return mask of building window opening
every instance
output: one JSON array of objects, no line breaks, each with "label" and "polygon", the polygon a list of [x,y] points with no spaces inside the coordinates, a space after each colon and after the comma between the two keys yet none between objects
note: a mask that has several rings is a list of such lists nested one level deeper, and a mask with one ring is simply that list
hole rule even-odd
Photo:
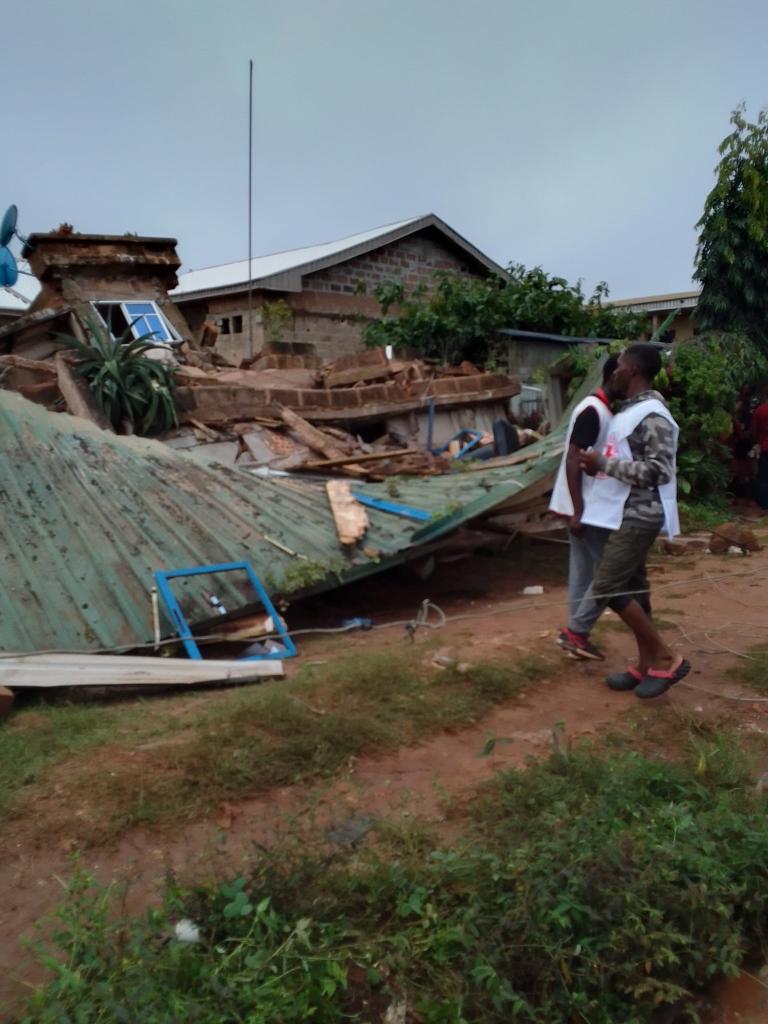
[{"label": "building window opening", "polygon": [[142,302],[98,302],[93,304],[102,321],[115,339],[124,336],[129,330],[135,340],[141,339],[153,344],[172,344],[180,342],[181,338],[157,307],[155,303],[150,301]]},{"label": "building window opening", "polygon": [[237,334],[241,334],[243,330],[243,315],[234,315],[232,318],[232,333]]},{"label": "building window opening", "polygon": [[223,335],[230,335],[230,320],[227,316],[220,319],[220,333]]}]

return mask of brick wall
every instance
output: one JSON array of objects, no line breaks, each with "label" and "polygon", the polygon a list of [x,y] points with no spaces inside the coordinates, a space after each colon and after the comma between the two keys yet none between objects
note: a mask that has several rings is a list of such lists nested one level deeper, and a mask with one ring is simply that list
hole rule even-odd
[{"label": "brick wall", "polygon": [[322,271],[304,277],[304,290],[310,292],[333,292],[352,296],[362,284],[370,294],[375,285],[388,281],[399,281],[410,289],[420,285],[430,286],[436,271],[445,270],[470,276],[469,268],[449,249],[425,235],[415,235]]},{"label": "brick wall", "polygon": [[[432,286],[435,272],[442,270],[468,276],[476,276],[457,252],[425,231],[321,271],[303,276],[303,290],[297,294],[255,290],[253,295],[254,313],[254,348],[257,352],[267,341],[261,322],[261,305],[282,298],[294,312],[293,323],[283,332],[282,341],[314,345],[317,356],[325,362],[363,349],[362,332],[365,324],[379,317],[380,308],[373,296],[374,285],[386,282],[402,282],[408,290],[421,285]],[[228,331],[217,343],[217,350],[236,365],[247,356],[247,293],[242,292],[207,299],[207,319]],[[189,311],[196,323],[202,324],[201,311],[197,308]],[[235,330],[235,325],[243,327],[243,334]]]}]

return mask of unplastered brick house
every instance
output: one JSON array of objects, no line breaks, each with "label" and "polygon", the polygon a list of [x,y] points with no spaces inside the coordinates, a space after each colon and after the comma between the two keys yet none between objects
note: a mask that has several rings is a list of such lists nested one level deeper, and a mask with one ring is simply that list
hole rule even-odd
[{"label": "unplastered brick house", "polygon": [[36,233],[29,236],[22,254],[37,279],[37,294],[22,315],[11,318],[0,330],[0,351],[33,360],[46,359],[62,347],[58,334],[67,332],[84,338],[91,323],[100,321],[118,337],[125,332],[135,337],[151,334],[155,343],[172,349],[189,337],[189,327],[167,293],[177,282],[176,271],[180,265],[175,238],[81,234],[62,229],[48,233]]},{"label": "unplastered brick house", "polygon": [[[352,354],[362,348],[362,326],[380,316],[380,308],[372,293],[376,284],[400,281],[408,290],[420,285],[433,287],[435,272],[446,271],[469,277],[507,276],[503,269],[432,213],[327,243],[252,259],[250,282],[248,260],[180,274],[178,287],[169,294],[183,312],[194,335],[200,339],[207,323],[218,330],[215,346],[217,353],[235,366],[272,350],[314,356],[323,362]],[[280,299],[284,314],[277,330],[271,312]]]}]

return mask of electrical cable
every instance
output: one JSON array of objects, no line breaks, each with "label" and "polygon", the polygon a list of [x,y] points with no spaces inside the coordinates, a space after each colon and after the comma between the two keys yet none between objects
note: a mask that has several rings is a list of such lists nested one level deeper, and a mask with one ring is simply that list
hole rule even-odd
[{"label": "electrical cable", "polygon": [[[413,639],[419,628],[440,629],[451,623],[551,607],[563,607],[564,601],[560,598],[552,601],[511,602],[481,611],[449,616],[435,603],[429,599],[423,599],[414,617],[407,619],[400,619],[372,625],[371,630],[381,630],[404,627],[408,636]],[[33,652],[0,653],[0,660],[36,657],[44,655],[115,654],[155,648],[154,640],[140,644],[136,643],[90,650],[45,649]],[[755,570],[728,572],[714,576],[707,574],[676,579],[654,586],[654,593],[694,583],[705,582],[714,583],[735,578],[768,577],[768,568]],[[310,627],[285,631],[292,637],[311,635],[328,635],[348,633],[360,629],[357,625],[351,624],[337,627]],[[647,590],[638,589],[595,595],[602,600],[647,593]],[[213,633],[194,637],[198,641],[212,641],[233,642],[231,635],[224,633]],[[179,637],[171,637],[160,641],[160,646],[171,646],[181,643]],[[281,640],[280,634],[274,633],[257,637],[262,640]],[[437,615],[437,622],[429,621],[430,610]]]}]

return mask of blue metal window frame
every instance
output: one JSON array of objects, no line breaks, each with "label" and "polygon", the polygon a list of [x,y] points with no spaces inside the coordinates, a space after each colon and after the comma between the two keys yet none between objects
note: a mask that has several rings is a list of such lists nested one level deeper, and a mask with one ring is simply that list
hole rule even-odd
[{"label": "blue metal window frame", "polygon": [[250,563],[243,561],[238,562],[224,563],[181,569],[155,571],[154,577],[158,592],[185,648],[188,657],[193,660],[202,660],[202,655],[179,603],[172,591],[170,583],[173,579],[231,571],[244,571],[266,611],[273,621],[275,629],[286,649],[282,652],[275,652],[253,655],[237,659],[245,661],[270,660],[280,660],[298,655],[295,644],[285,628],[262,583]]}]

